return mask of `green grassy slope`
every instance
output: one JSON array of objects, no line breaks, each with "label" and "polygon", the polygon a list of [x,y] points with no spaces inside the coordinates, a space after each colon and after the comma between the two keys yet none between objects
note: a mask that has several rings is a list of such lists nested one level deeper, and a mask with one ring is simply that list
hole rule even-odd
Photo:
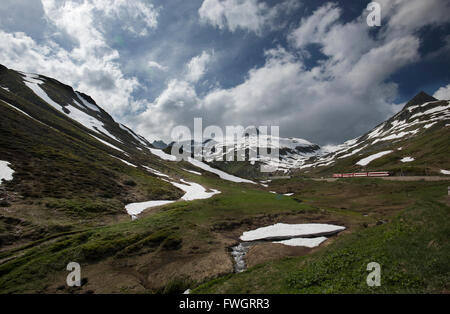
[{"label": "green grassy slope", "polygon": [[[422,182],[413,185],[403,184],[403,188],[397,184],[385,186],[391,189],[391,199],[406,193],[414,202],[383,224],[360,228],[351,233],[340,236],[333,243],[311,255],[298,258],[288,258],[256,266],[240,274],[228,275],[203,284],[193,291],[197,293],[430,293],[441,293],[448,292],[450,279],[450,268],[448,263],[450,256],[450,247],[449,243],[450,229],[447,218],[450,213],[449,198],[444,196],[449,182],[429,184]],[[369,273],[365,268],[369,262],[378,262],[381,266],[381,287],[367,287],[366,278]],[[361,180],[347,184],[355,186],[359,184],[367,184]],[[371,213],[370,209],[365,206],[364,211]],[[383,192],[373,191],[382,197]],[[321,200],[329,205],[333,203]],[[442,203],[446,198],[446,204]]]},{"label": "green grassy slope", "polygon": [[[219,251],[227,260],[226,241],[230,244],[235,240],[224,240],[222,233],[252,223],[253,219],[264,221],[279,215],[303,214],[317,210],[288,198],[279,199],[267,192],[232,183],[222,182],[212,177],[204,176],[198,182],[208,187],[219,188],[222,193],[210,199],[188,202],[178,202],[161,208],[135,221],[125,222],[103,227],[87,228],[73,234],[61,234],[57,237],[35,242],[26,246],[0,253],[0,292],[26,292],[51,291],[55,283],[55,276],[66,274],[65,267],[69,261],[76,261],[85,267],[98,265],[105,262],[118,268],[123,264],[131,265],[127,271],[131,274],[138,272],[137,278],[146,277],[152,270],[151,265],[161,259],[167,260],[167,263],[185,264],[186,260],[199,260],[206,254]],[[156,285],[147,287],[142,291],[155,292],[174,289],[178,292],[181,288],[170,288],[174,279],[195,276],[191,273],[175,271]],[[217,276],[214,268],[206,271],[205,278]],[[101,278],[90,278],[91,282],[101,286]],[[117,286],[101,287],[117,293]],[[104,266],[97,266],[103,268],[97,273],[100,277],[105,275]],[[192,283],[191,278],[185,283]]]},{"label": "green grassy slope", "polygon": [[[129,219],[124,209],[124,205],[131,202],[155,199],[178,199],[183,193],[178,189],[141,168],[136,168],[129,166],[112,156],[129,159],[125,154],[100,142],[90,135],[89,130],[66,117],[44,102],[31,91],[23,85],[22,78],[17,72],[1,69],[1,83],[9,86],[10,92],[0,88],[0,160],[8,161],[15,172],[13,180],[3,184],[0,193],[2,199],[0,221],[0,249],[31,241],[57,233],[82,227],[108,224],[116,220]],[[118,135],[122,136],[124,144],[114,143],[127,151],[137,165],[146,165],[156,167],[165,167],[164,162],[147,152],[137,150],[135,144],[130,141],[126,142],[127,137],[133,137],[127,132],[122,130]],[[55,89],[59,86],[61,94],[68,88],[57,82],[51,80],[47,85]],[[96,134],[96,136],[108,140],[105,136]]]}]

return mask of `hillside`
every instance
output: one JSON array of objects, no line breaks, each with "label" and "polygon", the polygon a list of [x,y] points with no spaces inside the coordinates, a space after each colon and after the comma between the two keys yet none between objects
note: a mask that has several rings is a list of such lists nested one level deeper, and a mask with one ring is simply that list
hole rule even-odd
[{"label": "hillside", "polygon": [[[117,122],[90,97],[49,77],[20,72],[0,67],[0,293],[180,293],[190,288],[195,292],[278,292],[448,292],[448,222],[449,200],[447,195],[448,177],[442,176],[441,181],[391,182],[374,179],[354,179],[325,182],[299,178],[261,183],[230,174],[199,160],[178,161],[165,150],[158,149],[127,127]],[[363,149],[332,164],[314,169],[317,176],[341,169],[351,169],[360,160],[389,146],[398,149],[393,156],[405,152],[417,162],[448,170],[448,153],[447,102],[418,98],[391,119],[338,152],[322,157],[343,156],[354,147]],[[241,238],[244,233],[272,226],[289,225],[337,226],[338,232],[300,240],[320,241],[311,247],[269,240],[246,242]],[[280,138],[284,165],[302,164],[313,155],[326,154],[323,149],[305,140]],[[369,289],[365,285],[365,264],[374,258],[386,266],[387,279],[381,288]],[[67,264],[75,261],[82,266],[82,287],[66,286]],[[224,163],[224,170],[231,164],[250,177],[259,171],[257,163]],[[238,247],[244,243],[249,245],[248,255],[242,255],[243,273],[236,273]],[[408,134],[393,141],[384,139],[400,131]],[[213,143],[220,155],[224,143]],[[373,169],[386,156],[368,164]],[[394,158],[391,170],[399,162]],[[242,141],[244,151],[250,147]]]},{"label": "hillside", "polygon": [[[277,138],[279,153],[279,158],[272,157],[268,158],[259,155],[260,148],[269,149],[275,145],[270,143],[271,135],[263,135],[269,139],[261,144],[254,134],[231,143],[216,142],[203,144],[206,153],[205,160],[220,169],[243,177],[261,179],[274,174],[314,177],[328,177],[334,173],[372,171],[389,171],[396,175],[426,176],[431,175],[442,175],[450,166],[448,157],[450,153],[448,143],[450,136],[450,105],[448,100],[438,100],[421,91],[405,105],[403,109],[392,117],[361,136],[336,146],[321,147],[302,139],[288,138]],[[260,173],[261,165],[278,167],[275,173]],[[245,158],[245,162],[236,162],[239,151]],[[226,155],[235,155],[234,161],[227,161]],[[254,153],[253,158],[249,158],[251,149]],[[381,158],[376,158],[378,153],[382,153]]]},{"label": "hillside", "polygon": [[129,219],[124,208],[125,203],[156,199],[176,200],[183,195],[182,191],[147,170],[143,166],[169,170],[162,160],[150,152],[151,147],[148,142],[125,126],[116,122],[88,96],[75,91],[70,87],[47,77],[27,74],[8,69],[2,66],[0,70],[0,127],[0,160],[7,161],[14,172],[13,179],[2,185],[2,201],[8,212],[8,216],[2,216],[2,230],[0,240],[2,246],[15,245],[19,242],[34,240],[58,232],[72,230],[85,225],[101,225],[113,221]]},{"label": "hillside", "polygon": [[[396,175],[443,175],[442,170],[450,168],[450,161],[448,157],[450,152],[448,144],[450,137],[450,102],[446,100],[438,100],[425,93],[421,92],[405,105],[403,109],[391,118],[377,126],[372,130],[361,136],[336,147],[334,152],[323,156],[313,157],[305,162],[297,173],[320,176],[328,176],[334,173],[383,170],[392,172]],[[381,158],[372,159],[371,156],[376,157],[380,152],[385,154]]]}]

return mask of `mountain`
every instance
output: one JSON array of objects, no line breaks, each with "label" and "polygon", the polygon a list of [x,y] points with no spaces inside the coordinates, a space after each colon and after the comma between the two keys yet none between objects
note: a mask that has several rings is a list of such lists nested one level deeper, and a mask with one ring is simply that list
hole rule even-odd
[{"label": "mountain", "polygon": [[[257,179],[268,175],[261,172],[261,166],[277,166],[276,171],[271,174],[310,175],[330,176],[333,172],[346,172],[364,170],[389,170],[401,174],[441,174],[441,170],[448,168],[448,145],[444,144],[449,140],[450,109],[448,100],[438,100],[424,92],[420,92],[404,106],[402,110],[364,135],[336,146],[321,147],[306,140],[297,138],[276,138],[270,135],[252,134],[230,142],[225,140],[219,141],[209,139],[201,143],[188,142],[178,143],[186,150],[192,152],[197,147],[202,146],[204,160],[214,167],[239,176]],[[363,166],[356,164],[362,159],[381,152],[392,150],[392,153],[372,163]],[[263,157],[260,153],[260,149],[270,149],[275,147],[274,142],[278,142],[279,156]],[[237,161],[239,151],[241,157],[245,162]],[[229,155],[234,156],[234,161],[226,160]]]},{"label": "mountain", "polygon": [[[169,154],[173,143],[163,150],[115,120],[89,96],[49,77],[15,71],[0,65],[0,293],[179,293],[212,280],[217,283],[227,278],[244,278],[240,275],[252,274],[250,280],[258,280],[257,286],[269,292],[275,278],[285,278],[285,274],[297,274],[302,261],[289,259],[287,265],[260,272],[256,269],[233,277],[234,253],[244,232],[279,223],[317,222],[345,226],[347,231],[335,236],[323,249],[332,249],[330,256],[348,258],[348,249],[341,253],[332,245],[344,237],[349,245],[353,245],[353,233],[369,231],[372,237],[355,235],[369,243],[385,244],[387,238],[402,236],[393,247],[375,249],[383,258],[394,252],[421,252],[405,256],[397,268],[390,270],[393,277],[405,270],[404,261],[411,261],[413,271],[425,255],[437,260],[430,268],[442,265],[436,273],[443,273],[446,255],[432,252],[446,242],[432,242],[445,232],[445,207],[436,203],[447,191],[448,182],[401,182],[349,180],[335,184],[295,177],[290,180],[274,180],[266,185],[228,173],[242,174],[250,178],[261,178],[260,165],[281,164],[281,172],[297,176],[329,176],[335,171],[355,171],[364,168],[390,170],[411,174],[449,169],[448,101],[438,101],[423,93],[408,103],[402,111],[363,136],[339,146],[333,152],[302,139],[261,136],[275,141],[260,142],[256,136],[233,142],[228,152],[226,142],[208,139],[202,143],[186,142],[186,149],[202,147],[210,149],[204,162],[192,158],[182,161]],[[289,247],[279,243],[254,243],[258,246],[248,252],[247,267],[281,258],[309,254],[310,249]],[[240,152],[246,156],[256,147],[256,156],[260,149],[280,149],[280,157],[242,162],[212,161],[213,157]],[[410,228],[384,223],[397,213],[415,201],[420,213],[407,217],[421,226]],[[82,267],[82,287],[67,287],[67,264],[77,261]],[[413,250],[399,250],[410,236],[397,230],[416,231],[424,226],[422,240],[414,242]],[[362,268],[357,260],[353,271],[339,272],[333,277],[341,286],[343,278],[354,285],[354,274]],[[360,161],[388,150],[393,151],[362,166]],[[426,216],[430,223],[420,219],[425,204],[435,214]],[[359,248],[373,247],[361,244],[352,247],[352,252],[362,254]],[[419,280],[428,280],[430,271],[426,268]],[[431,292],[446,288],[441,283],[433,290],[419,290]],[[359,255],[358,260],[367,260],[373,254]],[[447,282],[441,278],[431,277],[430,282]],[[339,265],[351,265],[354,261],[343,260]],[[398,291],[385,283],[388,293]],[[396,200],[382,207],[385,199]],[[321,265],[320,254],[316,254],[317,265]],[[364,206],[354,198],[364,199]],[[330,263],[325,261],[327,275]]]},{"label": "mountain", "polygon": [[[51,223],[41,227],[39,236],[50,233],[54,229],[74,228],[76,224],[103,224],[113,219],[127,219],[124,204],[155,199],[175,200],[184,195],[182,191],[145,168],[149,167],[165,172],[171,167],[150,151],[154,149],[148,141],[123,124],[118,123],[89,96],[74,90],[70,87],[51,78],[35,74],[31,74],[15,71],[0,65],[0,160],[8,162],[14,173],[13,180],[1,185],[6,189],[1,196],[5,204],[14,204],[13,208],[20,208],[24,211],[15,218],[31,226],[39,223],[29,211],[37,206],[43,217],[52,216]],[[0,243],[8,243],[12,240],[10,235],[3,240],[0,232]],[[39,235],[31,232],[27,237],[31,239]],[[46,205],[41,207],[37,203]]]},{"label": "mountain", "polygon": [[[258,131],[254,132],[243,133],[244,136],[232,140],[228,139],[209,139],[205,140],[201,143],[197,143],[192,140],[176,143],[181,147],[180,151],[190,152],[192,157],[202,157],[205,162],[219,169],[239,176],[251,178],[259,178],[267,174],[261,173],[261,166],[273,167],[276,164],[278,173],[286,173],[311,157],[326,153],[326,149],[322,149],[317,145],[303,139],[297,138],[286,138],[276,137],[269,134],[264,134]],[[274,149],[278,149],[278,155],[272,155]],[[169,152],[174,143],[171,143],[166,151]]]},{"label": "mountain", "polygon": [[156,140],[152,142],[152,146],[158,149],[163,149],[167,148],[168,145],[164,142],[160,140]]},{"label": "mountain", "polygon": [[[0,161],[14,173],[13,178],[2,185],[1,201],[5,204],[14,204],[20,206],[37,203],[46,205],[40,209],[45,217],[51,212],[57,212],[56,218],[51,220],[51,227],[47,223],[42,233],[51,234],[50,229],[72,228],[76,225],[90,224],[95,225],[118,219],[129,219],[124,206],[130,203],[157,200],[171,201],[180,199],[188,187],[186,182],[181,181],[192,171],[216,179],[221,178],[228,181],[252,183],[251,181],[239,178],[217,170],[199,161],[193,160],[189,163],[177,163],[172,156],[157,148],[166,145],[161,141],[153,142],[154,146],[130,128],[116,121],[89,96],[52,78],[41,75],[16,71],[0,65]],[[19,215],[19,221],[28,221],[29,217]],[[0,244],[3,242],[0,232]]]},{"label": "mountain", "polygon": [[[365,134],[335,147],[331,153],[314,157],[304,161],[296,172],[302,174],[309,173],[313,175],[329,175],[333,172],[347,172],[363,170],[381,170],[392,171],[397,174],[423,175],[434,174],[442,174],[441,170],[450,168],[448,157],[450,153],[448,145],[450,138],[450,102],[446,100],[438,100],[424,92],[420,92],[404,106],[402,110],[386,121],[380,124]],[[372,159],[382,152],[384,156]]]},{"label": "mountain", "polygon": [[[23,73],[0,65],[0,293],[31,291],[60,291],[61,282],[54,275],[66,277],[66,266],[71,260],[83,264],[83,270],[99,266],[98,275],[89,276],[89,281],[97,282],[96,291],[118,291],[130,280],[134,282],[139,291],[163,292],[166,285],[171,289],[171,276],[152,281],[154,272],[162,271],[162,267],[149,266],[167,259],[182,275],[187,259],[200,266],[211,262],[210,258],[226,261],[229,255],[210,233],[216,223],[221,224],[213,217],[204,227],[185,215],[204,211],[211,207],[202,205],[217,204],[217,195],[235,193],[248,185],[253,187],[252,194],[261,193],[262,186],[226,173],[197,160],[179,162],[172,156],[150,144],[146,139],[115,120],[89,96],[52,78],[37,74]],[[118,266],[126,258],[137,266],[128,266],[125,274],[114,276],[118,282],[110,283],[104,281],[105,268]],[[229,261],[221,267],[209,269],[201,274],[197,279],[211,278],[233,265]],[[194,206],[195,210],[185,208],[193,200]],[[100,266],[112,260],[109,267]],[[64,286],[64,292],[74,291]]]}]

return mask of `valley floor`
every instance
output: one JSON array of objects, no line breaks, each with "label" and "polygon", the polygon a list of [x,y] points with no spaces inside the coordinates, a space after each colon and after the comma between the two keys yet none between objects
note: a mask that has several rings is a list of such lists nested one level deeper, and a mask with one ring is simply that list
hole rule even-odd
[{"label": "valley floor", "polygon": [[[190,287],[194,293],[425,293],[431,292],[449,293],[450,229],[450,197],[447,192],[450,181],[387,181],[376,179],[349,179],[330,182],[301,179],[275,180],[266,188],[250,184],[240,184],[218,180],[214,177],[193,175],[192,179],[206,187],[223,192],[209,199],[177,202],[143,212],[136,221],[131,221],[121,218],[102,226],[79,228],[70,232],[57,232],[52,236],[2,249],[0,253],[0,293],[42,292],[58,293],[180,293]],[[261,243],[252,247],[246,258],[249,269],[239,274],[233,273],[233,262],[228,249],[239,243],[242,232],[279,222],[288,223],[325,223],[346,226],[346,230],[332,237],[316,248],[290,247],[281,244]],[[79,289],[65,287],[66,265],[72,261],[79,262],[82,268],[83,285]],[[366,267],[369,262],[378,262],[381,266],[381,287],[368,287],[366,283],[367,272]],[[1,220],[3,230],[10,228],[6,220]],[[2,215],[6,217],[8,212],[2,210]]]}]

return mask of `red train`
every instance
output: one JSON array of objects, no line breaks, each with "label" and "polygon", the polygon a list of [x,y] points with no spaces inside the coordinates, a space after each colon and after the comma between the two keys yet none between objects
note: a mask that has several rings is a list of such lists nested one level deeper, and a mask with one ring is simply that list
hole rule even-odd
[{"label": "red train", "polygon": [[333,174],[333,178],[341,178],[360,177],[385,177],[390,176],[390,173],[387,171],[379,171],[377,172],[367,172],[349,173]]}]

